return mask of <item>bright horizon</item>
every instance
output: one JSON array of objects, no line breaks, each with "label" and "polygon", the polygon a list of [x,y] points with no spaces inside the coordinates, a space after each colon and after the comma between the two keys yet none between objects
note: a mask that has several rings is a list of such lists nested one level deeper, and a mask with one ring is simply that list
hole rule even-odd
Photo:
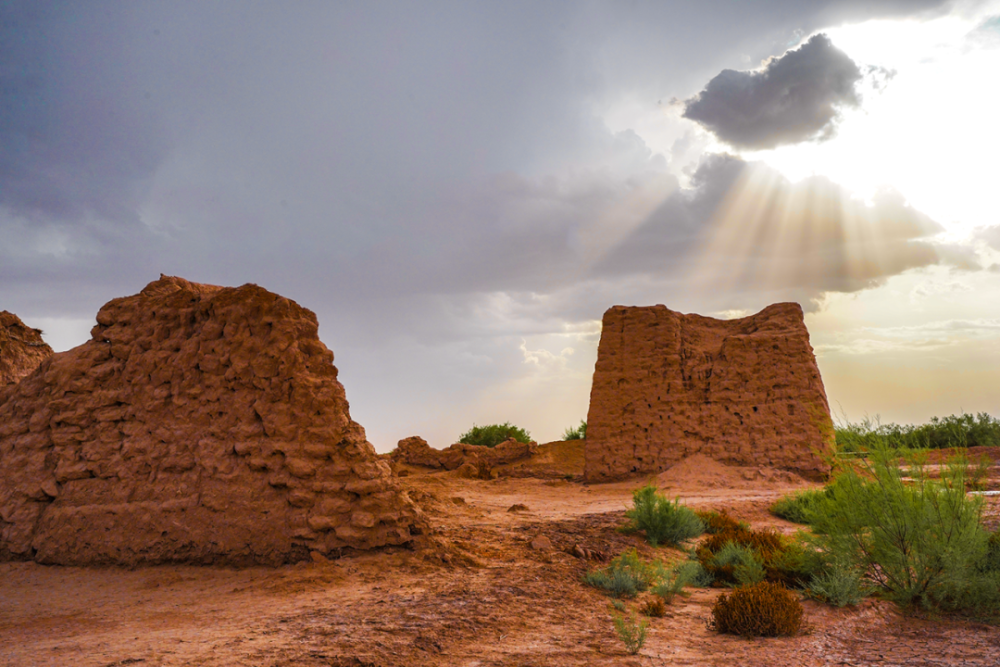
[{"label": "bright horizon", "polygon": [[0,127],[0,306],[46,332],[46,341],[61,351],[86,341],[98,308],[112,298],[133,294],[162,273],[214,284],[257,283],[318,313],[321,338],[333,351],[353,414],[380,452],[413,434],[443,448],[474,424],[515,422],[540,442],[554,440],[586,416],[602,313],[613,305],[655,305],[717,317],[747,316],[779,300],[801,302],[834,417],[912,423],[963,412],[1000,414],[1000,228],[991,158],[1000,153],[1000,101],[993,81],[1000,70],[1000,2],[926,2],[909,5],[830,2],[788,11],[781,3],[759,2],[737,11],[669,4],[552,3],[543,7],[333,6],[260,7],[231,16],[234,6],[112,4],[106,20],[73,3],[9,10],[17,36],[0,101],[9,110]]}]

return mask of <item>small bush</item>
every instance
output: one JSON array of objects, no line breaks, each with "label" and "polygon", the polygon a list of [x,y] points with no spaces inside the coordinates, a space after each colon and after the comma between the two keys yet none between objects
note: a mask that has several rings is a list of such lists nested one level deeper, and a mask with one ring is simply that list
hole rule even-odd
[{"label": "small bush", "polygon": [[810,524],[810,514],[815,508],[820,500],[825,494],[825,490],[807,490],[783,497],[770,507],[770,512],[778,517],[795,523],[804,524]]},{"label": "small bush", "polygon": [[722,594],[717,600],[712,609],[712,618],[709,624],[710,629],[721,633],[734,634],[746,637],[754,637],[793,636],[800,631],[802,624],[803,608],[797,597],[783,586],[769,582],[762,582],[752,586],[737,588],[728,594]]},{"label": "small bush", "polygon": [[674,570],[683,570],[687,584],[693,586],[701,588],[709,587],[714,582],[714,576],[706,570],[698,560],[692,560],[679,564]]},{"label": "small bush", "polygon": [[[741,528],[734,530],[726,530],[709,537],[699,547],[696,552],[697,559],[718,585],[739,585],[757,577],[756,567],[747,560],[731,561],[731,554],[721,560],[716,558],[728,544],[730,549],[744,547],[754,554],[756,559],[763,567],[766,580],[794,587],[800,587],[806,584],[821,565],[820,559],[815,550],[808,550],[797,541],[791,540],[770,529],[758,530]],[[737,570],[741,573],[738,579]]]},{"label": "small bush", "polygon": [[613,623],[617,634],[624,644],[627,652],[632,655],[636,655],[640,651],[646,640],[647,635],[648,621],[643,620],[639,620],[634,611],[629,615],[613,613]]},{"label": "small bush", "polygon": [[713,511],[697,511],[696,514],[703,523],[705,527],[705,533],[712,534],[716,534],[726,530],[749,529],[746,523],[737,521],[728,515],[725,511],[721,512]]},{"label": "small bush", "polygon": [[701,535],[704,531],[704,524],[691,509],[679,504],[679,498],[672,502],[657,492],[655,485],[651,484],[633,492],[633,508],[625,512],[630,522],[625,528],[626,532],[644,531],[648,542],[655,547],[662,543],[675,546],[685,541]]},{"label": "small bush", "polygon": [[641,609],[641,611],[645,616],[660,618],[666,615],[666,604],[664,599],[659,596],[655,596],[646,600]]},{"label": "small bush", "polygon": [[579,426],[575,427],[568,427],[564,432],[562,439],[565,441],[586,439],[586,432],[587,424],[585,420],[581,420]]},{"label": "small bush", "polygon": [[757,551],[747,546],[730,541],[725,543],[723,547],[713,557],[712,564],[718,570],[729,569],[736,584],[743,586],[759,583],[765,579],[765,571],[763,563]]},{"label": "small bush", "polygon": [[870,590],[864,579],[864,573],[855,568],[841,564],[835,564],[814,575],[812,580],[807,589],[807,593],[812,597],[819,600],[838,607],[850,606],[856,605],[869,594]]},{"label": "small bush", "polygon": [[459,443],[489,447],[494,447],[510,438],[514,439],[520,442],[527,443],[531,441],[530,434],[521,428],[506,422],[502,424],[496,424],[484,426],[474,426],[468,431],[462,434],[459,439]]},{"label": "small bush", "polygon": [[671,602],[674,596],[681,592],[683,587],[693,582],[700,574],[704,572],[699,563],[688,561],[678,565],[671,570],[661,583],[652,588],[652,592],[661,598],[667,603]]},{"label": "small bush", "polygon": [[596,588],[601,589],[616,598],[633,598],[639,593],[647,590],[663,577],[663,569],[661,563],[650,564],[643,561],[638,555],[635,549],[631,549],[612,560],[607,567],[587,573],[584,577],[584,582]]}]

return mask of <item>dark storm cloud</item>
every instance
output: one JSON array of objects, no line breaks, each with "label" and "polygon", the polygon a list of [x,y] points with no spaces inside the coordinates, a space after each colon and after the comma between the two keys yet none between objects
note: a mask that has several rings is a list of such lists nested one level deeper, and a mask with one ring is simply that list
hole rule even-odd
[{"label": "dark storm cloud", "polygon": [[150,176],[163,153],[162,139],[156,134],[152,107],[131,75],[122,47],[122,22],[109,4],[6,2],[0,5],[0,42],[3,46],[3,62],[0,66],[0,205],[10,214],[26,216],[37,222],[83,218],[89,214],[110,222],[135,221],[135,208],[142,193],[142,180]]},{"label": "dark storm cloud", "polygon": [[763,149],[810,140],[831,138],[835,130],[835,122],[842,107],[857,107],[860,101],[854,86],[862,79],[861,70],[846,54],[834,47],[826,35],[818,34],[798,48],[769,60],[760,71],[724,70],[710,81],[702,92],[684,102],[683,116],[699,123],[722,140],[737,148]]}]

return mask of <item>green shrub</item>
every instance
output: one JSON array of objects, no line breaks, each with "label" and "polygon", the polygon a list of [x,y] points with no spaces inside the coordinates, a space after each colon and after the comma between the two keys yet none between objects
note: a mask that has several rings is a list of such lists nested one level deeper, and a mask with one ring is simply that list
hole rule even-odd
[{"label": "green shrub", "polygon": [[730,568],[737,585],[744,586],[759,583],[765,579],[765,571],[762,559],[757,551],[747,546],[729,541],[713,556],[712,564],[717,569]]},{"label": "green shrub", "polygon": [[684,578],[689,585],[701,588],[709,587],[714,582],[714,576],[706,570],[698,560],[690,560],[677,565],[675,570],[682,570]]},{"label": "green shrub", "polygon": [[982,497],[966,495],[968,466],[964,459],[953,460],[946,467],[940,480],[928,480],[921,465],[913,464],[904,472],[898,466],[898,452],[880,444],[869,451],[868,457],[840,474],[811,512],[815,534],[811,541],[834,562],[864,573],[865,578],[885,596],[904,606],[913,605],[955,611],[967,610],[977,614],[1000,614],[1000,599],[990,594],[990,536],[981,526]]},{"label": "green shrub", "polygon": [[800,524],[810,524],[809,513],[824,494],[826,490],[806,490],[782,497],[770,507],[770,512],[780,518]]},{"label": "green shrub", "polygon": [[[716,557],[725,549],[744,547],[751,552],[764,568],[764,579],[788,586],[801,587],[808,581],[821,564],[815,549],[806,547],[798,541],[787,538],[772,530],[751,530],[742,527],[734,530],[725,530],[709,537],[696,550],[697,559],[718,585],[738,585],[743,580],[756,577],[756,568],[745,560],[733,561],[728,553],[721,561]],[[741,566],[739,578],[737,576],[737,566]]]},{"label": "green shrub", "polygon": [[657,492],[656,486],[651,484],[633,492],[633,508],[626,511],[626,516],[631,522],[623,528],[627,532],[645,531],[647,541],[654,547],[662,543],[676,545],[700,535],[704,532],[704,524],[691,509],[679,504],[679,498],[672,502]]},{"label": "green shrub", "polygon": [[871,591],[865,581],[863,572],[856,568],[842,564],[835,564],[814,575],[807,589],[808,594],[812,597],[838,607],[843,607],[849,605],[856,605]]},{"label": "green shrub", "polygon": [[859,423],[851,423],[845,419],[835,426],[837,452],[860,452],[883,446],[910,449],[988,446],[1000,446],[1000,420],[982,411],[976,415],[965,413],[942,418],[934,417],[927,424],[915,425],[881,424],[878,418],[872,419],[867,417]]},{"label": "green shrub", "polygon": [[484,426],[474,426],[468,431],[462,434],[459,439],[459,443],[489,447],[494,447],[510,438],[514,439],[520,442],[527,443],[531,441],[530,434],[523,429],[506,422],[502,424],[495,424]]},{"label": "green shrub", "polygon": [[728,594],[721,594],[712,607],[712,618],[709,624],[710,629],[723,633],[733,634],[749,637],[793,636],[800,631],[802,624],[803,608],[797,597],[782,585],[769,582],[763,582],[750,586],[737,588]]},{"label": "green shrub", "polygon": [[704,570],[698,562],[686,561],[674,567],[666,576],[663,581],[651,589],[653,593],[663,599],[667,603],[671,602],[674,596],[681,592],[683,587],[694,582]]},{"label": "green shrub", "polygon": [[731,517],[725,511],[719,512],[710,510],[704,511],[696,511],[696,515],[701,519],[705,527],[705,533],[712,534],[716,534],[725,530],[748,529],[748,524],[736,520]]},{"label": "green shrub", "polygon": [[625,645],[626,650],[629,654],[634,655],[638,654],[645,642],[647,637],[648,621],[639,619],[634,610],[629,616],[617,613],[612,614],[614,627],[618,636]]},{"label": "green shrub", "polygon": [[568,427],[564,432],[562,439],[565,441],[586,439],[586,432],[587,424],[585,420],[581,420],[579,426],[575,427]]},{"label": "green shrub", "polygon": [[603,590],[615,598],[633,598],[639,593],[647,590],[664,576],[663,566],[659,563],[651,564],[645,562],[638,555],[634,548],[613,559],[608,566],[588,573],[583,577],[586,584]]}]

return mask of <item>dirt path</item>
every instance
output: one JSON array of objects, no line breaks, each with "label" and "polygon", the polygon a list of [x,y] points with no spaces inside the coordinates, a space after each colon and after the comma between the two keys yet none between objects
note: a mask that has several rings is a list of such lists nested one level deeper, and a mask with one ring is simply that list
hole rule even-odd
[{"label": "dirt path", "polygon": [[[891,604],[870,600],[857,609],[840,610],[805,601],[808,633],[794,638],[748,640],[714,634],[705,627],[717,590],[699,589],[674,601],[664,618],[652,619],[649,639],[639,656],[627,656],[611,625],[607,598],[581,583],[582,574],[601,563],[567,554],[576,544],[592,554],[616,554],[633,545],[646,555],[671,560],[684,558],[679,550],[647,548],[639,538],[615,532],[636,482],[590,486],[562,480],[510,479],[487,481],[459,479],[450,472],[406,477],[404,482],[425,509],[447,548],[417,553],[404,550],[347,556],[333,562],[300,564],[276,569],[233,569],[169,566],[131,570],[48,567],[27,563],[0,563],[0,665],[106,666],[121,665],[365,666],[690,665],[1000,665],[1000,629],[965,621],[901,617]],[[658,478],[658,484],[696,508],[728,509],[735,517],[792,532],[797,528],[768,514],[767,507],[778,497],[805,484],[764,470],[716,469],[714,481],[679,474]],[[539,534],[550,539],[552,550],[534,550],[528,543]],[[527,509],[507,511],[518,503]]]}]

